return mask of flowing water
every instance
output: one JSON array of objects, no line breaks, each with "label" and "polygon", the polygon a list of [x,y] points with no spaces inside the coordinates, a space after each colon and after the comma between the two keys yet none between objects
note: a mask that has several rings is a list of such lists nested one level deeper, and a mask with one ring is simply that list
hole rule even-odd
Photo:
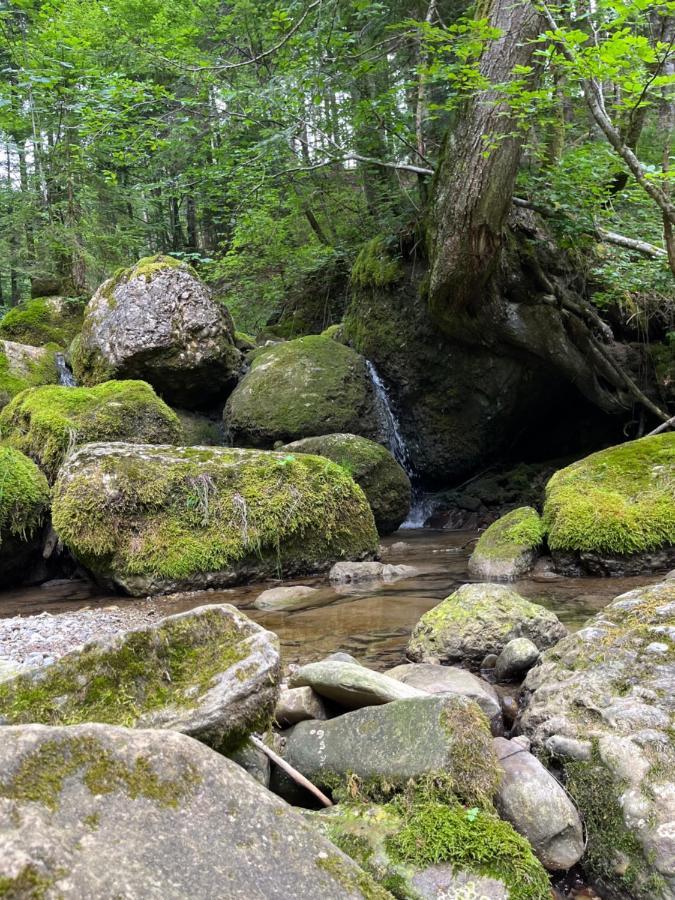
[{"label": "flowing water", "polygon": [[72,372],[68,366],[62,353],[56,353],[55,358],[56,366],[59,378],[59,382],[60,386],[73,387],[77,386],[77,382]]}]

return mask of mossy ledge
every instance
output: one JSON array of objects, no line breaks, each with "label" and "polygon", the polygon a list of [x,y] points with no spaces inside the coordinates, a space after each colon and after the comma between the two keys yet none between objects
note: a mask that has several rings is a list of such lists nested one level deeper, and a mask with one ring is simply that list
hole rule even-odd
[{"label": "mossy ledge", "polygon": [[0,321],[0,338],[35,346],[40,346],[51,343],[66,349],[80,329],[85,307],[81,301],[57,297],[44,297],[25,301],[7,311]]},{"label": "mossy ledge", "polygon": [[132,593],[231,584],[268,574],[323,570],[338,559],[359,558],[375,553],[378,539],[372,514],[363,492],[340,467],[321,457],[224,448],[188,448],[122,444],[90,444],[69,457],[54,490],[53,521],[58,535],[88,568]]},{"label": "mossy ledge", "polygon": [[11,342],[0,341],[0,410],[16,395],[30,387],[59,383],[59,375],[56,363],[56,345],[50,345],[40,349]]},{"label": "mossy ledge", "polygon": [[362,247],[355,261],[351,275],[352,282],[361,287],[384,288],[391,288],[404,278],[404,270],[401,261],[392,254],[390,244],[393,244],[393,239],[389,242],[384,236],[379,236],[372,239]]},{"label": "mossy ledge", "polygon": [[535,550],[541,545],[544,539],[544,533],[543,524],[539,515],[532,507],[521,507],[511,511],[491,524],[480,537],[475,549],[476,554],[491,560],[508,560],[526,550]]},{"label": "mossy ledge", "polygon": [[30,538],[41,525],[49,510],[50,496],[49,486],[44,475],[33,462],[17,450],[4,446],[0,446],[0,545],[3,537],[10,535],[22,539]]},{"label": "mossy ledge", "polygon": [[21,451],[34,460],[45,472],[50,479],[54,478],[67,452],[77,445],[98,440],[136,440],[152,443],[172,443],[181,440],[182,430],[178,417],[155,393],[149,385],[141,381],[109,381],[91,388],[70,388],[52,385],[29,389],[16,396],[0,414],[0,435],[5,443]]}]

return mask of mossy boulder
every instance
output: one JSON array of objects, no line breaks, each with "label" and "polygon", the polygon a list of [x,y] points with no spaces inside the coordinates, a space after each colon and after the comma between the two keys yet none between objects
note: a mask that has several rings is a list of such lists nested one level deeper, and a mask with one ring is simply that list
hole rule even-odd
[{"label": "mossy boulder", "polygon": [[68,456],[54,489],[53,521],[56,532],[77,558],[101,579],[136,595],[184,589],[214,587],[270,576],[291,575],[326,569],[335,559],[358,557],[374,553],[378,543],[372,514],[362,491],[340,467],[321,457],[225,448],[196,448],[104,443],[90,444]]},{"label": "mossy boulder", "polygon": [[37,462],[50,479],[54,478],[67,453],[77,445],[99,440],[137,440],[143,443],[174,443],[181,440],[182,432],[179,420],[169,407],[159,399],[148,384],[138,381],[112,381],[90,388],[69,388],[53,385],[29,389],[18,395],[0,412],[0,435],[5,443],[20,450]]},{"label": "mossy boulder", "polygon": [[414,628],[406,650],[409,658],[415,662],[438,662],[451,665],[459,663],[471,668],[478,668],[487,654],[499,654],[512,639],[525,636],[541,649],[550,647],[566,635],[567,631],[554,613],[525,599],[505,585],[495,584],[465,584],[439,604],[423,615]]},{"label": "mossy boulder", "polygon": [[155,624],[88,645],[70,653],[48,667],[30,671],[0,685],[0,724],[27,724],[66,725],[95,722],[144,728],[162,728],[183,732],[223,752],[239,746],[252,731],[264,730],[272,715],[279,692],[280,657],[277,638],[230,605],[212,605],[171,616]]},{"label": "mossy boulder", "polygon": [[546,874],[527,841],[492,812],[475,808],[470,810],[456,802],[444,803],[412,797],[379,805],[355,802],[342,803],[329,810],[305,814],[308,820],[400,900],[415,898],[480,898],[484,900],[550,900],[551,888]]},{"label": "mossy boulder", "polygon": [[[320,723],[313,721],[301,722],[285,733],[284,758],[315,784],[340,793],[357,793],[375,800],[389,797],[415,785],[428,788],[443,799],[458,797],[471,804],[490,804],[500,780],[487,717],[474,702],[458,696],[428,695],[363,708]],[[275,789],[284,791],[289,782],[283,773],[276,773]]]},{"label": "mossy boulder", "polygon": [[411,486],[409,477],[387,449],[381,445],[362,437],[350,434],[330,434],[292,442],[281,449],[296,453],[310,453],[328,457],[346,470],[362,488],[370,504],[379,533],[384,535],[395,531],[407,517],[411,502]]},{"label": "mossy boulder", "polygon": [[59,380],[55,349],[38,347],[7,341],[0,340],[0,410],[19,393],[30,387],[48,384],[57,384]]},{"label": "mossy boulder", "polygon": [[225,306],[214,301],[208,288],[188,265],[166,256],[155,256],[142,259],[132,267],[120,271],[101,285],[87,307],[80,339],[74,349],[72,360],[74,374],[80,383],[90,386],[112,378],[140,378],[150,383],[169,403],[190,409],[208,408],[226,397],[236,382],[242,358],[234,343],[234,325]]},{"label": "mossy boulder", "polygon": [[583,813],[589,844],[582,864],[597,881],[603,894],[640,900],[675,897],[675,876],[672,859],[672,830],[675,819],[675,746],[672,734],[675,717],[675,581],[666,581],[625,593],[614,600],[583,627],[543,654],[524,682],[523,707],[515,727],[532,739],[534,750],[562,767],[567,789]]},{"label": "mossy boulder", "polygon": [[547,484],[544,517],[548,543],[558,568],[565,572],[585,571],[594,574],[633,574],[656,568],[666,570],[675,564],[675,432],[667,432],[622,444],[593,454],[557,472]]},{"label": "mossy boulder", "polygon": [[530,570],[534,564],[539,549],[544,539],[544,528],[540,517],[536,510],[531,507],[521,507],[511,511],[490,525],[481,536],[469,560],[469,572],[472,576],[489,581],[510,581],[518,578]]},{"label": "mossy boulder", "polygon": [[250,370],[228,399],[224,413],[225,426],[235,444],[265,448],[272,448],[278,440],[284,443],[308,437],[339,432],[377,438],[378,428],[372,387],[364,358],[352,350],[316,334],[262,349],[253,354]]},{"label": "mossy boulder", "polygon": [[390,895],[291,808],[270,793],[232,761],[184,735],[173,731],[137,730],[91,724],[67,728],[33,725],[3,728],[0,746],[0,893],[6,900],[53,900],[64,897],[93,898],[145,898],[149,900],[263,898],[267,900],[392,900]]},{"label": "mossy boulder", "polygon": [[0,321],[0,338],[15,342],[36,346],[54,344],[61,348],[67,348],[82,326],[84,307],[82,301],[53,296],[27,300],[7,311]]},{"label": "mossy boulder", "polygon": [[32,559],[38,552],[42,524],[48,517],[50,501],[50,491],[46,478],[34,462],[18,451],[10,447],[0,446],[0,585],[22,580]]}]

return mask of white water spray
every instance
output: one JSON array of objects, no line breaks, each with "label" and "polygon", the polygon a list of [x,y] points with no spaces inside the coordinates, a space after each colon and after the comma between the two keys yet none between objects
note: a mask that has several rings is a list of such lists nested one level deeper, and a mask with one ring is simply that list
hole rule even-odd
[{"label": "white water spray", "polygon": [[63,353],[56,353],[55,358],[56,366],[59,378],[59,385],[67,387],[77,387],[77,382],[69,367],[67,366]]}]

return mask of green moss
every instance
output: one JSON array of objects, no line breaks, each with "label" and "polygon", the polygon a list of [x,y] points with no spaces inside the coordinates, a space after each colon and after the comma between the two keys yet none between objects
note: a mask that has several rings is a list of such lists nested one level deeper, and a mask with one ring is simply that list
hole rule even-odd
[{"label": "green moss", "polygon": [[308,570],[338,558],[353,558],[375,550],[377,537],[371,513],[363,493],[339,467],[322,458],[231,449],[173,448],[168,457],[163,450],[144,447],[142,455],[123,449],[96,460],[56,487],[52,522],[58,534],[83,562],[98,572],[114,572],[117,577],[148,576],[171,580],[189,579],[200,573],[222,572],[235,581],[237,566],[271,571]]},{"label": "green moss", "polygon": [[67,347],[81,327],[84,310],[83,304],[77,301],[54,297],[27,300],[7,312],[0,321],[0,338],[35,346],[53,343],[62,348]]},{"label": "green moss", "polygon": [[18,876],[11,878],[0,875],[0,899],[5,900],[43,900],[53,883],[53,879],[43,875],[32,865],[26,865]]},{"label": "green moss", "polygon": [[13,363],[2,349],[4,345],[0,342],[0,410],[17,394],[30,387],[58,383],[59,377],[56,362],[55,347],[51,345],[47,347],[35,359],[27,354],[21,354]]},{"label": "green moss", "polygon": [[180,441],[182,432],[179,420],[170,408],[159,399],[149,385],[140,381],[110,381],[91,388],[69,388],[58,386],[46,386],[25,391],[16,397],[0,414],[0,434],[5,443],[25,453],[37,462],[50,478],[54,477],[68,451],[77,445],[94,441],[126,440],[153,443],[172,443]]},{"label": "green moss", "polygon": [[556,473],[547,484],[544,521],[548,534],[548,544],[552,550],[611,553],[625,555],[675,544],[675,431],[630,442],[595,453]]},{"label": "green moss", "polygon": [[544,530],[542,520],[536,511],[531,507],[521,507],[511,511],[491,524],[481,536],[475,548],[476,555],[491,560],[509,560],[528,550],[534,550],[540,546],[544,538]]},{"label": "green moss", "polygon": [[584,865],[589,874],[601,884],[610,885],[618,894],[641,900],[654,900],[665,895],[664,884],[658,875],[649,872],[649,866],[637,837],[626,826],[622,809],[618,797],[626,786],[620,784],[600,759],[597,742],[594,740],[592,756],[588,761],[568,762],[565,766],[566,788],[582,814],[588,837],[588,844],[584,857]]},{"label": "green moss", "polygon": [[161,708],[181,709],[194,704],[196,698],[206,692],[215,676],[244,659],[248,653],[247,645],[228,619],[214,610],[207,610],[199,616],[186,619],[169,619],[156,628],[136,631],[124,635],[111,647],[100,648],[94,645],[67,656],[38,674],[26,674],[0,684],[0,714],[11,724],[38,723],[50,725],[73,725],[91,721],[132,727],[142,715]]},{"label": "green moss", "polygon": [[510,900],[550,900],[551,888],[547,874],[535,856],[527,840],[515,832],[511,825],[492,814],[475,809],[467,810],[458,804],[452,805],[432,802],[402,809],[405,823],[397,835],[388,840],[388,849],[394,859],[421,867],[448,862],[458,869],[501,880],[508,887]]},{"label": "green moss", "polygon": [[361,287],[370,287],[379,288],[392,287],[403,278],[404,272],[400,259],[392,257],[389,242],[381,236],[372,239],[362,247],[353,266],[351,276],[352,282]]},{"label": "green moss", "polygon": [[328,873],[344,887],[348,892],[358,891],[365,900],[391,900],[392,895],[374,881],[370,875],[353,867],[342,857],[336,854],[317,857],[315,861],[318,868]]},{"label": "green moss", "polygon": [[122,792],[132,799],[142,797],[152,801],[161,807],[177,807],[192,794],[201,782],[201,777],[191,765],[185,765],[182,772],[175,778],[163,778],[157,773],[151,760],[138,755],[130,765],[116,759],[98,738],[79,736],[45,741],[33,752],[23,758],[18,768],[7,777],[5,772],[0,778],[0,796],[23,802],[37,802],[52,810],[58,809],[65,780],[82,772],[82,781],[93,795]]},{"label": "green moss", "polygon": [[49,509],[50,495],[49,487],[44,475],[32,461],[18,451],[8,447],[0,446],[0,544],[3,537],[10,535],[24,539],[31,536],[42,523]]}]

